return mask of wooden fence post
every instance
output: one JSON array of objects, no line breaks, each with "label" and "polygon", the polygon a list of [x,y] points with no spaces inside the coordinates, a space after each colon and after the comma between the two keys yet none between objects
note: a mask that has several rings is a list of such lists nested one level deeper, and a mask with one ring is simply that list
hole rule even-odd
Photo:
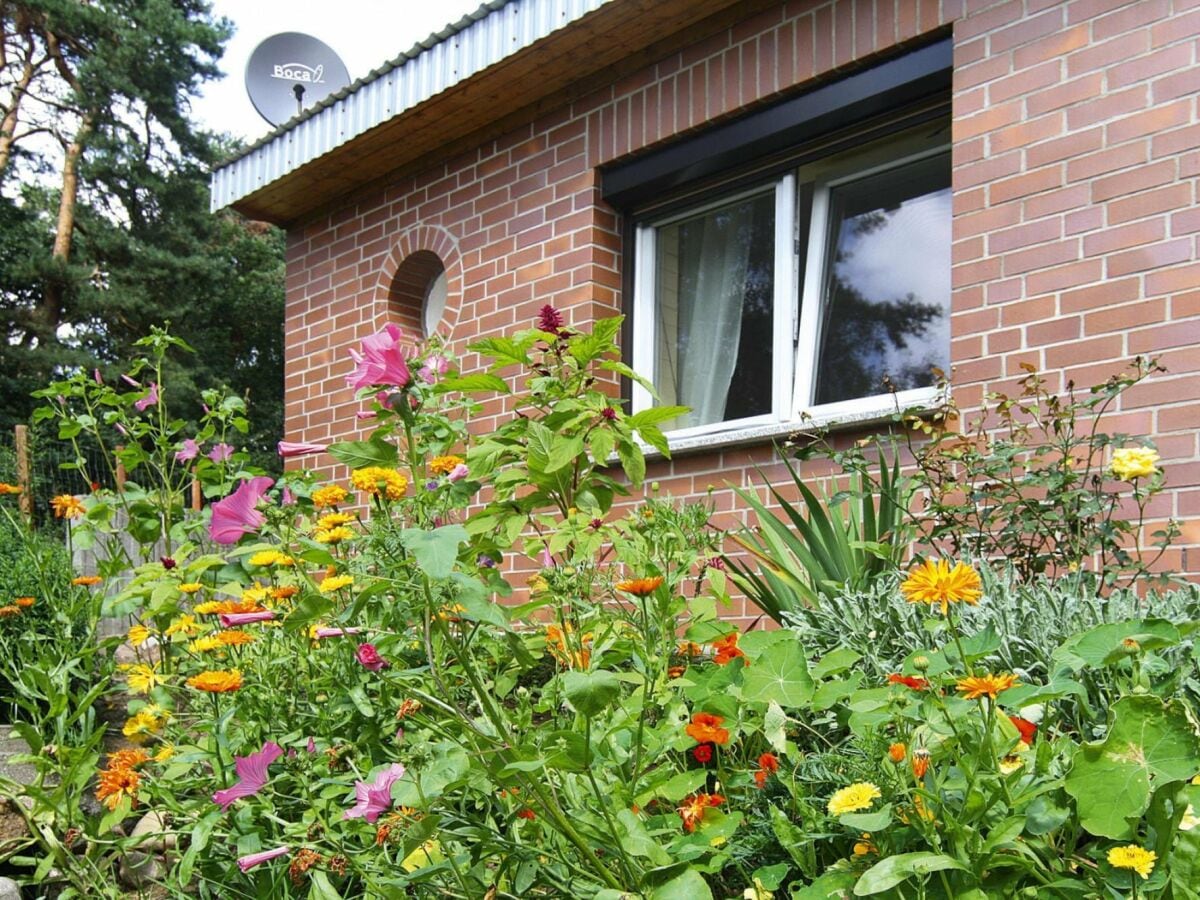
[{"label": "wooden fence post", "polygon": [[19,499],[19,508],[28,525],[33,526],[33,499],[31,469],[30,450],[28,438],[28,426],[24,424],[15,425],[14,446],[16,459],[17,481],[21,491]]},{"label": "wooden fence post", "polygon": [[120,454],[124,449],[123,445],[116,446],[116,470],[115,474],[116,482],[116,489],[119,493],[124,491],[126,479],[126,469]]}]

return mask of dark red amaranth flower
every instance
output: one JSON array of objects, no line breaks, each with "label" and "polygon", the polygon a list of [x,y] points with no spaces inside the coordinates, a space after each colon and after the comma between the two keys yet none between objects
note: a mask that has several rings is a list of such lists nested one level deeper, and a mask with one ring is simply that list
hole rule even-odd
[{"label": "dark red amaranth flower", "polygon": [[617,411],[614,407],[606,405],[601,411],[601,414],[604,419],[611,421],[615,421],[618,415]]},{"label": "dark red amaranth flower", "polygon": [[175,560],[167,555],[160,558],[160,562],[164,569],[169,570],[174,569],[177,565]]},{"label": "dark red amaranth flower", "polygon": [[546,304],[539,311],[535,326],[540,330],[558,336],[560,333],[565,321],[561,313],[550,304]]}]

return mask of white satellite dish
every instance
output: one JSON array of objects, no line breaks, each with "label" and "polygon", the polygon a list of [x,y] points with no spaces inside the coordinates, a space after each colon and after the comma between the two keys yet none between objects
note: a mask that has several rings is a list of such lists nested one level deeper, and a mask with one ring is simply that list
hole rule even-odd
[{"label": "white satellite dish", "polygon": [[245,78],[247,90],[257,111],[271,126],[279,126],[348,85],[350,80],[346,66],[329,46],[316,38],[302,33],[288,32],[274,35],[261,42],[252,53],[247,64]]}]

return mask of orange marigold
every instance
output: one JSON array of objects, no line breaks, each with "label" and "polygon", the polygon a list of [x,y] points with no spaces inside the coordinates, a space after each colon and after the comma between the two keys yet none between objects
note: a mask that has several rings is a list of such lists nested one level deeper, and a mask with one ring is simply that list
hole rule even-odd
[{"label": "orange marigold", "polygon": [[78,498],[69,494],[62,494],[52,498],[50,502],[56,518],[64,518],[73,519],[83,516],[86,512],[86,508]]},{"label": "orange marigold", "polygon": [[95,575],[78,576],[72,580],[72,584],[76,586],[93,586],[100,583],[103,579],[99,576]]},{"label": "orange marigold", "polygon": [[895,763],[899,763],[903,761],[907,754],[907,749],[904,743],[900,742],[895,742],[890,745],[888,751],[889,758]]},{"label": "orange marigold", "polygon": [[693,714],[691,722],[685,729],[686,733],[700,744],[711,742],[720,745],[728,743],[730,735],[729,731],[721,726],[724,720],[723,716],[705,712]]},{"label": "orange marigold", "polygon": [[914,567],[900,587],[909,603],[926,603],[940,606],[943,615],[947,614],[950,605],[956,603],[978,604],[982,591],[980,576],[973,568],[961,562],[956,562],[952,568],[949,561],[929,559],[922,565]]},{"label": "orange marigold", "polygon": [[203,672],[188,679],[186,683],[192,688],[211,693],[223,693],[236,691],[242,687],[242,676],[239,670],[212,670]]},{"label": "orange marigold", "polygon": [[616,584],[616,589],[641,597],[649,596],[662,585],[664,580],[662,575],[622,581]]}]

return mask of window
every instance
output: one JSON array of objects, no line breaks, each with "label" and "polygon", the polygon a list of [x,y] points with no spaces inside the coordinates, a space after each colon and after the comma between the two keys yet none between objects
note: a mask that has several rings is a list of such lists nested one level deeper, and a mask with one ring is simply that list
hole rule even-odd
[{"label": "window", "polygon": [[[708,192],[704,199],[640,218],[636,227],[633,344],[633,366],[653,382],[660,404],[688,406],[690,412],[662,425],[679,437],[800,420],[807,415],[826,420],[879,416],[893,409],[895,391],[902,406],[929,401],[934,396],[935,368],[947,369],[949,353],[951,191],[946,129],[939,123],[927,123],[857,149],[795,167],[750,186]],[[634,409],[654,405],[649,391],[634,386]]]}]

